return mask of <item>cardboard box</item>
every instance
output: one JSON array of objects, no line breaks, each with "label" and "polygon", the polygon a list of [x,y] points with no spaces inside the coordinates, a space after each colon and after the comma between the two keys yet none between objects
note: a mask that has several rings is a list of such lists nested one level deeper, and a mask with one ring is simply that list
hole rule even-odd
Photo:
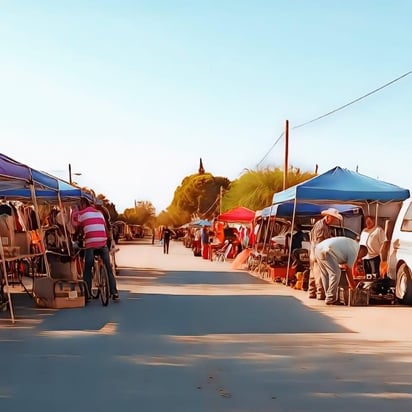
[{"label": "cardboard box", "polygon": [[365,289],[350,289],[347,287],[339,287],[339,301],[343,304],[349,306],[369,306],[370,291]]},{"label": "cardboard box", "polygon": [[287,267],[285,266],[280,266],[278,267],[270,267],[270,277],[272,280],[276,280],[278,278],[283,279],[281,280],[286,279],[286,274],[288,273],[288,276],[290,277],[294,275],[296,270],[291,267],[289,267],[289,272],[288,272],[287,271]]},{"label": "cardboard box", "polygon": [[74,258],[69,256],[64,256],[55,254],[47,253],[47,259],[49,263],[50,269],[50,274],[53,279],[76,280],[82,277],[82,273],[78,273],[78,269]]},{"label": "cardboard box", "polygon": [[49,277],[35,279],[33,287],[33,293],[36,304],[40,307],[55,308],[68,308],[85,307],[85,285],[83,281],[74,281],[53,279]]},{"label": "cardboard box", "polygon": [[11,244],[11,240],[9,236],[1,236],[1,241],[3,246],[10,246]]},{"label": "cardboard box", "polygon": [[20,254],[20,248],[17,246],[8,246],[4,247],[3,245],[4,257],[7,258],[15,258],[19,256]]},{"label": "cardboard box", "polygon": [[25,255],[30,254],[30,242],[31,244],[30,234],[27,232],[15,232],[14,237],[14,241],[13,246],[18,246],[20,249],[20,254]]}]

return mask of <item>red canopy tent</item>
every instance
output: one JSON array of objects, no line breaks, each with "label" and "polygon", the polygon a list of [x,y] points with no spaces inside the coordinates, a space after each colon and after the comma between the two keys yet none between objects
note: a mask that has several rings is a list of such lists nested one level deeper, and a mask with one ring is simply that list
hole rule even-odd
[{"label": "red canopy tent", "polygon": [[252,210],[245,207],[237,207],[219,215],[216,220],[224,222],[233,223],[251,223],[255,216],[255,211]]}]

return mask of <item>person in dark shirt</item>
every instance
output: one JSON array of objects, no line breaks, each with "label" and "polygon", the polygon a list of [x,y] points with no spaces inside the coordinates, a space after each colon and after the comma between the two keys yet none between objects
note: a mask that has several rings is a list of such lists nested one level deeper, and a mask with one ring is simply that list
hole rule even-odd
[{"label": "person in dark shirt", "polygon": [[296,232],[293,234],[292,239],[291,247],[292,251],[296,249],[298,249],[302,248],[302,242],[306,240],[307,240],[307,236],[305,234],[302,230],[302,228],[300,225],[296,225]]},{"label": "person in dark shirt", "polygon": [[172,232],[167,226],[163,229],[162,233],[163,247],[163,252],[164,254],[168,254],[169,252],[169,246],[170,240],[172,233]]}]

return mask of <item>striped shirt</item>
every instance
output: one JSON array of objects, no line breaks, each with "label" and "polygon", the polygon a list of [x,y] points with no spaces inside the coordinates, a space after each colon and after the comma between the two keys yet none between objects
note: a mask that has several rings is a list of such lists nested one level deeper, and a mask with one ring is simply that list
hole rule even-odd
[{"label": "striped shirt", "polygon": [[83,228],[85,245],[85,249],[95,249],[104,247],[106,245],[107,239],[106,229],[104,216],[101,212],[90,206],[78,212],[78,224]]}]

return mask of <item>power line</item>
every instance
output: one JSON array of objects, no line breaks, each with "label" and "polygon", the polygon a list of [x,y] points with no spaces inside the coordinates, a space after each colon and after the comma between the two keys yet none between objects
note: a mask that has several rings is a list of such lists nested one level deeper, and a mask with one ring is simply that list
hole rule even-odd
[{"label": "power line", "polygon": [[412,74],[412,70],[408,72],[375,89],[358,98],[325,114],[306,122],[292,128],[292,129],[296,129],[307,125],[335,113],[349,106],[362,100],[371,95],[376,93],[381,90],[391,85],[405,77],[406,77],[411,74]]},{"label": "power line", "polygon": [[256,168],[259,167],[259,166],[266,158],[277,144],[284,135],[284,132],[282,132],[275,142],[270,148],[261,160],[260,160],[256,166]]},{"label": "power line", "polygon": [[[348,107],[353,104],[358,102],[374,94],[404,78],[412,74],[412,69],[402,75],[375,89],[353,100],[348,103],[313,119],[291,128],[293,130],[300,128],[324,118],[333,114]],[[264,156],[258,163],[256,167],[257,167],[263,162],[280,140],[284,135],[283,131],[275,142],[270,148]]]}]

